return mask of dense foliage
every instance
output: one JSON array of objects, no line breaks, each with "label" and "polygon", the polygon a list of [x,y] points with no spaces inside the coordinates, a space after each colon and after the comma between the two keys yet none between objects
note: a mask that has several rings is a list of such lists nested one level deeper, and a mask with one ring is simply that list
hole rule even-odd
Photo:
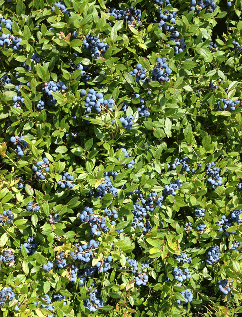
[{"label": "dense foliage", "polygon": [[241,313],[242,287],[242,168],[242,99],[241,95],[242,61],[242,2],[221,0],[141,0],[122,2],[99,0],[66,0],[62,2],[51,0],[0,0],[0,278],[0,302],[1,316],[108,316],[112,317],[131,316],[236,316]]}]

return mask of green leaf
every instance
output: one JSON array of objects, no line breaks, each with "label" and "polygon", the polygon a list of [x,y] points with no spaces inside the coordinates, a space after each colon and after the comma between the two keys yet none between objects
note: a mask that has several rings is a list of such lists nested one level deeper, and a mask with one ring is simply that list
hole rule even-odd
[{"label": "green leaf", "polygon": [[69,149],[65,146],[61,146],[57,147],[58,148],[54,151],[57,153],[66,153],[68,150]]},{"label": "green leaf", "polygon": [[25,39],[29,40],[31,36],[31,33],[29,28],[26,24],[24,27],[24,30],[23,35]]},{"label": "green leaf", "polygon": [[233,265],[233,268],[236,270],[234,271],[240,272],[240,266],[239,262],[235,261],[232,261]]},{"label": "green leaf", "polygon": [[92,148],[93,144],[93,139],[89,139],[89,140],[85,142],[85,144],[84,148],[88,151]]},{"label": "green leaf", "polygon": [[48,293],[50,289],[50,282],[46,281],[44,283],[44,293]]},{"label": "green leaf", "polygon": [[35,68],[38,76],[43,80],[41,81],[47,82],[49,77],[47,74],[47,73],[44,67],[39,64],[37,64]]},{"label": "green leaf", "polygon": [[123,25],[123,21],[121,20],[122,21],[117,21],[114,25],[111,31],[110,37],[112,41],[116,41],[117,37],[117,32],[121,29]]},{"label": "green leaf", "polygon": [[165,129],[164,129],[167,136],[167,137],[171,137],[172,133],[171,132],[172,124],[171,120],[167,117],[165,123]]},{"label": "green leaf", "polygon": [[34,227],[37,225],[38,221],[38,216],[35,214],[34,213],[31,217],[31,221]]},{"label": "green leaf", "polygon": [[21,219],[14,221],[14,225],[15,224],[17,228],[21,229],[25,229],[26,227],[26,225],[25,225],[28,220],[26,219]]},{"label": "green leaf", "polygon": [[4,247],[5,243],[6,244],[8,240],[8,235],[6,232],[2,234],[0,238],[0,247]]},{"label": "green leaf", "polygon": [[25,185],[25,189],[26,193],[30,196],[33,196],[34,195],[34,191],[30,185],[28,184]]},{"label": "green leaf", "polygon": [[28,262],[24,260],[22,264],[23,272],[27,275],[29,272]]}]

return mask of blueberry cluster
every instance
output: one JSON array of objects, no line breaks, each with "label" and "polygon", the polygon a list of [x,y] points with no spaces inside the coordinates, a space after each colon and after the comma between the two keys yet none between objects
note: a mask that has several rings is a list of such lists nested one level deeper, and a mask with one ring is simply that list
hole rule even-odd
[{"label": "blueberry cluster", "polygon": [[215,245],[211,247],[207,250],[206,257],[206,262],[211,265],[213,265],[217,263],[218,262],[221,255],[220,250],[218,245]]},{"label": "blueberry cluster", "polygon": [[104,55],[107,50],[109,46],[107,43],[104,43],[99,40],[98,36],[91,36],[87,34],[86,37],[83,42],[83,49],[86,50],[89,48],[91,53],[93,53],[90,55],[96,59],[100,57],[102,55]]},{"label": "blueberry cluster", "polygon": [[74,176],[71,175],[67,172],[65,172],[63,176],[61,175],[60,174],[60,179],[57,184],[57,186],[58,186],[62,189],[68,189],[66,188],[72,189],[75,185],[75,184],[70,182],[74,181]]},{"label": "blueberry cluster", "polygon": [[[178,31],[174,31],[169,39],[171,41],[173,41],[177,44],[174,47],[174,52],[176,56],[178,53],[182,53],[186,47],[185,39],[184,38],[180,38],[179,40],[179,33]],[[168,44],[168,47],[170,47],[170,44]]]},{"label": "blueberry cluster", "polygon": [[191,276],[189,272],[189,269],[187,268],[184,269],[184,271],[181,271],[183,270],[177,267],[174,267],[173,270],[173,275],[175,279],[179,282],[183,282],[184,280],[192,278],[191,277]]},{"label": "blueberry cluster", "polygon": [[4,305],[7,300],[11,301],[15,297],[15,293],[13,292],[11,287],[5,287],[0,290],[0,306],[4,306]]},{"label": "blueberry cluster", "polygon": [[242,219],[239,218],[241,213],[242,213],[242,209],[238,210],[234,210],[231,214],[229,219],[224,215],[221,216],[221,220],[217,221],[216,223],[219,227],[218,231],[223,231],[225,235],[226,236],[230,236],[228,235],[233,234],[236,232],[227,232],[226,230],[232,226],[233,224],[233,222],[240,223],[242,223]]},{"label": "blueberry cluster", "polygon": [[176,191],[182,186],[182,182],[177,179],[176,181],[175,179],[175,182],[169,185],[165,185],[164,188],[163,193],[166,195],[171,195],[175,196],[176,195]]},{"label": "blueberry cluster", "polygon": [[[175,158],[174,163],[172,165],[172,169],[175,170],[177,169],[175,168],[179,165],[182,165],[182,170],[187,171],[185,172],[189,172],[190,170],[190,168],[188,164],[189,160],[187,157],[182,157],[184,158],[179,160],[178,158]],[[169,163],[168,165],[167,163],[168,167],[169,169],[170,167]]]},{"label": "blueberry cluster", "polygon": [[49,272],[53,267],[53,263],[52,262],[48,262],[48,263],[43,265],[43,270],[44,270]]},{"label": "blueberry cluster", "polygon": [[17,145],[17,148],[15,150],[19,156],[23,156],[24,154],[23,150],[24,151],[27,148],[29,148],[29,144],[20,137],[18,136],[12,136],[10,139],[11,142],[15,145]]},{"label": "blueberry cluster", "polygon": [[148,78],[146,73],[147,71],[141,64],[137,64],[137,66],[131,71],[128,73],[134,76],[136,76],[136,81],[139,85],[141,79],[141,81],[149,82],[150,80]]},{"label": "blueberry cluster", "polygon": [[1,261],[3,262],[7,265],[6,266],[12,267],[15,263],[15,258],[12,250],[4,250],[3,253],[4,254],[0,256],[0,263]]},{"label": "blueberry cluster", "polygon": [[112,256],[108,256],[108,257],[97,263],[96,266],[98,268],[98,272],[100,273],[104,273],[108,271],[111,267],[110,262],[112,262],[113,258],[112,260]]},{"label": "blueberry cluster", "polygon": [[46,176],[46,172],[47,173],[50,171],[49,166],[50,163],[48,159],[47,158],[43,158],[42,160],[37,162],[32,168],[33,171],[36,172],[36,179],[44,180]]},{"label": "blueberry cluster", "polygon": [[83,270],[82,271],[79,275],[78,273],[78,277],[80,280],[79,285],[82,286],[84,285],[86,278],[86,277],[90,277],[96,272],[97,268],[97,267],[90,266],[88,267]]},{"label": "blueberry cluster", "polygon": [[178,300],[177,299],[177,304],[182,304],[190,302],[192,302],[193,296],[192,292],[188,290],[184,290],[186,291],[183,291],[180,293],[184,296],[185,300],[184,301]]},{"label": "blueberry cluster", "polygon": [[0,82],[2,85],[6,85],[12,83],[12,81],[10,77],[9,77],[7,73],[6,73],[0,78]]},{"label": "blueberry cluster", "polygon": [[56,263],[58,267],[58,268],[62,269],[66,267],[67,265],[67,264],[66,260],[64,256],[64,252],[60,252],[57,256]]},{"label": "blueberry cluster", "polygon": [[[2,33],[0,36],[0,47],[3,46],[7,47],[12,48],[16,51],[21,50],[23,46],[20,44],[22,40],[23,39],[18,37],[10,34],[6,34]],[[1,30],[1,25],[0,28]]]},{"label": "blueberry cluster", "polygon": [[60,2],[55,2],[53,8],[52,6],[52,11],[56,10],[55,9],[55,5],[57,7],[62,11],[63,11],[64,15],[65,14],[70,12],[67,10],[65,5]]},{"label": "blueberry cluster", "polygon": [[36,109],[43,110],[45,107],[45,101],[42,99],[41,98],[38,102],[36,107],[38,108]]},{"label": "blueberry cluster", "polygon": [[166,63],[166,58],[162,57],[164,58],[157,58],[157,62],[152,72],[153,76],[153,78],[151,78],[155,81],[162,82],[168,82],[169,80],[169,76],[172,72],[172,71],[168,66],[167,61]]},{"label": "blueberry cluster", "polygon": [[131,266],[121,267],[119,268],[122,269],[130,269],[130,267],[132,272],[135,276],[135,282],[137,286],[146,285],[148,282],[147,269],[149,268],[149,264],[147,263],[141,264],[141,271],[139,271],[138,266],[138,262],[134,259],[126,258],[126,260],[129,264]]},{"label": "blueberry cluster", "polygon": [[[132,162],[131,160],[128,164],[124,164],[125,167],[127,165],[128,168],[132,168],[133,167],[135,163],[133,159]],[[123,153],[124,151],[125,158],[129,158],[129,155],[126,149],[124,148],[122,148]],[[120,159],[120,156],[117,158]],[[120,149],[115,150],[117,151]],[[116,175],[114,178],[115,180]]]},{"label": "blueberry cluster", "polygon": [[157,196],[157,194],[156,192],[152,192],[148,194],[148,199],[146,199],[142,196],[144,195],[140,193],[139,194],[138,198],[136,202],[140,201],[145,209],[145,210],[150,211],[154,211],[156,204],[159,208],[163,205],[162,204],[164,197],[162,196]]},{"label": "blueberry cluster", "polygon": [[181,253],[181,255],[174,255],[174,257],[177,261],[178,259],[178,262],[183,264],[186,263],[190,264],[192,259],[185,253]]},{"label": "blueberry cluster", "polygon": [[203,10],[206,9],[206,13],[212,13],[216,8],[216,4],[214,0],[191,0],[191,6],[190,10],[197,12],[195,13],[199,13]]},{"label": "blueberry cluster", "polygon": [[169,26],[167,23],[175,24],[175,22],[177,14],[176,12],[171,12],[167,10],[164,10],[162,13],[160,9],[160,17],[159,28],[164,31],[174,32],[175,30],[174,26]]},{"label": "blueberry cluster", "polygon": [[121,117],[120,120],[121,124],[122,122],[123,128],[124,126],[127,130],[131,130],[133,123],[133,119],[134,119],[133,115],[128,115],[130,116]]},{"label": "blueberry cluster", "polygon": [[208,182],[212,185],[212,189],[214,189],[218,186],[222,185],[223,180],[219,173],[220,172],[220,168],[216,167],[216,164],[213,162],[207,164],[208,170],[207,168],[206,174],[210,176],[210,179],[209,177]]},{"label": "blueberry cluster", "polygon": [[105,111],[107,108],[113,111],[114,100],[111,98],[109,100],[105,100],[103,94],[99,92],[97,92],[93,89],[89,89],[87,94],[84,88],[81,92],[82,97],[83,96],[86,96],[85,102],[86,112],[87,114],[91,113],[92,109],[96,111],[97,113],[101,113],[101,111]]},{"label": "blueberry cluster", "polygon": [[[35,62],[35,65],[41,61],[40,57],[37,56],[36,53],[33,53],[31,58],[30,61],[31,62]],[[27,71],[31,71],[31,65],[26,64],[26,61],[25,63],[24,61],[23,66]]]},{"label": "blueberry cluster", "polygon": [[31,211],[36,212],[40,210],[40,206],[36,205],[33,201],[30,201],[27,205],[26,209],[27,211]]},{"label": "blueberry cluster", "polygon": [[239,183],[238,186],[238,190],[241,191],[242,191],[242,183]]},{"label": "blueberry cluster", "polygon": [[[108,14],[111,16],[115,16],[113,17],[117,20],[123,18],[124,18],[124,12],[123,10],[119,10],[115,8],[111,8],[108,10]],[[109,22],[109,23],[112,27],[114,24],[113,22]]]},{"label": "blueberry cluster", "polygon": [[217,104],[218,106],[218,110],[229,110],[234,111],[236,109],[235,106],[240,104],[240,101],[238,100],[233,101],[232,99],[220,99],[220,102],[219,100]]},{"label": "blueberry cluster", "polygon": [[[52,304],[51,306],[52,301],[48,294],[47,295],[46,293],[44,298],[41,299],[47,303],[45,304],[41,304],[42,307],[52,312],[54,311],[54,308]],[[53,316],[52,314],[51,316]]]},{"label": "blueberry cluster", "polygon": [[133,26],[134,28],[137,24],[140,25],[142,24],[141,19],[142,14],[140,9],[135,9],[133,8],[135,7],[131,6],[127,8],[126,9],[124,13],[124,20],[127,24]]},{"label": "blueberry cluster", "polygon": [[118,196],[117,188],[116,188],[112,185],[111,180],[109,176],[105,176],[100,185],[97,187],[95,192],[92,191],[90,194],[91,196],[95,195],[96,198],[102,198],[105,194],[110,193],[111,193],[115,196]]},{"label": "blueberry cluster", "polygon": [[32,254],[36,253],[37,251],[36,252],[37,245],[36,241],[33,236],[29,236],[27,240],[23,245],[26,249],[27,250],[27,254],[31,255]]},{"label": "blueberry cluster", "polygon": [[13,21],[12,23],[11,19],[6,19],[2,16],[0,16],[0,33],[2,30],[2,22],[4,25],[4,27],[10,31],[12,30],[12,25]]},{"label": "blueberry cluster", "polygon": [[171,5],[170,0],[158,0],[154,0],[156,4],[161,5],[159,6],[163,5],[164,1],[165,1],[165,4],[166,6]]},{"label": "blueberry cluster", "polygon": [[5,223],[12,223],[13,219],[14,221],[14,216],[11,210],[4,210],[2,215],[1,213],[0,216],[0,227],[3,226],[5,226]]},{"label": "blueberry cluster", "polygon": [[52,224],[59,222],[59,214],[55,214],[53,215],[49,215],[49,223]]},{"label": "blueberry cluster", "polygon": [[90,80],[91,78],[91,77],[88,73],[88,67],[87,65],[83,65],[80,63],[76,64],[73,64],[74,71],[75,70],[80,70],[81,72],[81,81],[86,82]]},{"label": "blueberry cluster", "polygon": [[200,209],[196,208],[195,211],[195,217],[204,217],[205,215],[205,209],[203,208],[204,209]]},{"label": "blueberry cluster", "polygon": [[88,222],[89,223],[91,227],[91,231],[90,233],[95,236],[100,236],[101,234],[101,230],[105,232],[109,229],[108,228],[106,224],[106,217],[102,217],[102,218],[95,214],[93,208],[87,207],[85,207],[82,213],[82,214],[79,215],[79,219],[84,223]]},{"label": "blueberry cluster", "polygon": [[94,282],[90,288],[89,287],[90,294],[90,298],[86,299],[84,303],[84,307],[88,309],[92,313],[97,311],[99,309],[103,307],[105,303],[104,303],[102,298],[101,297],[101,292],[96,289],[91,289],[97,285]]},{"label": "blueberry cluster", "polygon": [[138,205],[137,203],[133,205],[134,209],[132,212],[134,215],[134,217],[132,223],[132,227],[135,228],[139,227],[139,228],[143,230],[143,232],[149,232],[152,228],[150,221],[146,220],[146,221],[143,220],[147,218],[147,213],[146,209],[139,204]]},{"label": "blueberry cluster", "polygon": [[186,223],[185,224],[184,231],[191,231],[192,229],[192,223],[190,222]]},{"label": "blueberry cluster", "polygon": [[241,243],[239,242],[235,242],[237,241],[233,242],[230,248],[230,250],[234,250],[239,251],[238,248],[240,247]]},{"label": "blueberry cluster", "polygon": [[228,219],[227,218],[225,215],[222,215],[221,218],[222,219],[216,222],[217,227],[218,225],[219,227],[218,231],[223,231],[226,236],[228,236],[232,233],[230,232],[226,232],[226,228],[227,230],[232,224],[232,222]]},{"label": "blueberry cluster", "polygon": [[216,45],[217,44],[211,41],[208,47],[212,52],[215,52],[219,50],[219,47]]},{"label": "blueberry cluster", "polygon": [[20,96],[13,96],[12,99],[14,103],[13,106],[14,107],[18,109],[21,109],[21,107],[24,103],[24,98]]},{"label": "blueberry cluster", "polygon": [[91,240],[90,240],[89,244],[84,244],[81,246],[76,245],[75,252],[71,252],[71,256],[73,259],[74,260],[79,260],[83,262],[83,263],[87,263],[91,261],[92,258],[94,258],[95,254],[94,250],[99,246],[99,241]]},{"label": "blueberry cluster", "polygon": [[232,286],[233,280],[232,278],[230,282],[229,283],[227,279],[220,279],[218,282],[220,292],[221,292],[226,295],[230,292],[231,292],[233,287]]},{"label": "blueberry cluster", "polygon": [[197,231],[201,232],[205,232],[206,228],[206,224],[202,224],[204,223],[197,225],[197,228],[196,226]]},{"label": "blueberry cluster", "polygon": [[44,87],[42,89],[43,91],[46,95],[48,100],[47,101],[47,105],[50,106],[56,103],[56,100],[52,94],[54,92],[65,92],[67,88],[63,81],[57,82],[53,81],[49,81],[49,82],[44,83]]},{"label": "blueberry cluster", "polygon": [[237,51],[241,52],[242,50],[242,46],[240,46],[238,42],[234,41],[232,43],[234,47],[233,47],[232,51],[236,53]]},{"label": "blueberry cluster", "polygon": [[76,282],[77,275],[78,271],[78,268],[74,265],[72,265],[71,271],[69,277],[69,279],[72,284]]},{"label": "blueberry cluster", "polygon": [[[134,98],[138,98],[140,101],[137,105],[137,109],[139,116],[143,117],[147,117],[150,116],[150,112],[147,109],[147,105],[146,107],[145,101],[137,92],[135,95],[134,93]],[[124,111],[126,111],[128,107],[129,105],[130,107],[130,103],[124,103],[124,105],[121,110]]]}]

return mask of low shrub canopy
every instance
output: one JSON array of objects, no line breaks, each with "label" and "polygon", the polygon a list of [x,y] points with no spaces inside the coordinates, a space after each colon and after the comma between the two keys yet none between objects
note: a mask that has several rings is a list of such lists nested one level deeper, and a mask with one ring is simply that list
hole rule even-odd
[{"label": "low shrub canopy", "polygon": [[119,2],[99,0],[67,0],[63,2],[45,1],[0,0],[0,212],[0,306],[3,316],[159,316],[235,316],[241,313],[242,189],[241,151],[242,133],[241,65],[242,43],[241,1],[203,0],[156,0]]}]

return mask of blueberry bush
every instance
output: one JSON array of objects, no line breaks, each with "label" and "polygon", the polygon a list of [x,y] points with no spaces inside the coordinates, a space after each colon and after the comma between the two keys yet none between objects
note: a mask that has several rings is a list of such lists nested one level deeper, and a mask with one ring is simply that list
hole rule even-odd
[{"label": "blueberry bush", "polygon": [[242,99],[241,95],[242,61],[242,2],[238,0],[129,0],[122,2],[99,0],[65,0],[58,2],[51,0],[0,0],[0,288],[0,304],[1,316],[55,316],[60,317],[107,316],[111,317],[224,316],[239,316],[242,312],[242,148]]}]

